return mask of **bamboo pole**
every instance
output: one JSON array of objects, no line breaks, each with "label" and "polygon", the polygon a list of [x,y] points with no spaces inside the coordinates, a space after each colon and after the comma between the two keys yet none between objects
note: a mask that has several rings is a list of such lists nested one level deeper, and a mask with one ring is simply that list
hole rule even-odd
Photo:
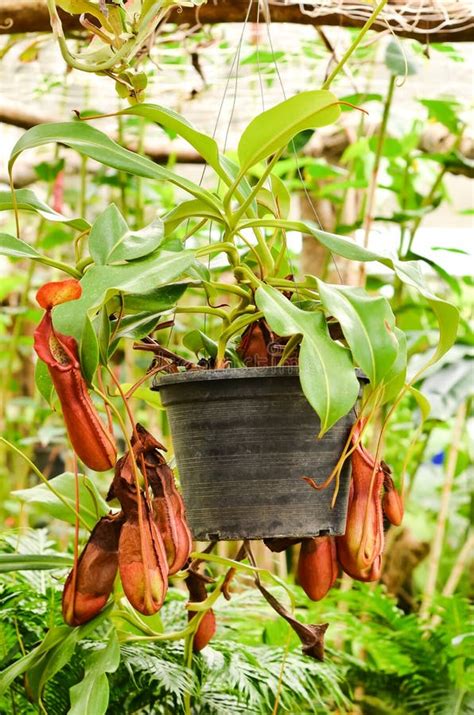
[{"label": "bamboo pole", "polygon": [[426,586],[420,610],[420,616],[425,619],[431,607],[435,592],[447,522],[449,505],[454,479],[456,464],[466,416],[466,403],[462,403],[457,410],[450,448],[448,454],[445,477],[441,497],[440,505],[429,565]]}]

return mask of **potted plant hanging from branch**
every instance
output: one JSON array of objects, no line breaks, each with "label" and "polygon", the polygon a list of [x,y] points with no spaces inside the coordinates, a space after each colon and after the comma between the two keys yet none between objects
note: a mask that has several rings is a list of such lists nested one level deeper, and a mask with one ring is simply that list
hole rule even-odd
[{"label": "potted plant hanging from branch", "polygon": [[[215,140],[169,109],[144,102],[118,112],[121,117],[139,117],[174,132],[193,146],[216,176],[213,191],[124,148],[84,121],[41,125],[28,130],[12,149],[9,172],[23,152],[52,142],[66,146],[88,158],[132,176],[169,183],[189,195],[173,209],[139,230],[132,230],[113,203],[90,224],[83,218],[65,218],[40,201],[32,191],[22,189],[1,196],[1,206],[15,210],[18,236],[1,234],[1,253],[42,263],[68,274],[68,280],[44,285],[37,298],[45,313],[35,335],[37,387],[48,401],[62,409],[71,444],[80,461],[93,471],[116,470],[109,494],[111,513],[105,511],[66,583],[62,612],[72,626],[89,621],[105,607],[119,569],[125,595],[140,614],[156,613],[165,598],[168,576],[186,568],[192,602],[207,600],[187,630],[201,647],[214,628],[210,607],[228,581],[223,582],[209,598],[195,565],[210,556],[202,553],[189,565],[191,539],[243,539],[245,544],[239,558],[251,558],[247,540],[262,539],[275,551],[302,539],[299,580],[311,598],[322,598],[337,576],[339,563],[348,574],[365,581],[378,578],[383,547],[382,499],[386,516],[395,523],[401,520],[402,502],[378,450],[372,457],[360,442],[374,412],[385,403],[388,407],[378,445],[397,405],[409,390],[426,407],[413,385],[424,370],[443,356],[456,339],[457,308],[428,291],[417,262],[398,260],[322,230],[313,223],[289,218],[289,192],[272,170],[297,133],[337,122],[341,103],[331,91],[325,89],[300,93],[255,117],[241,134],[236,161],[221,153]],[[353,261],[378,262],[422,296],[439,323],[439,341],[424,366],[408,380],[406,336],[396,323],[388,298],[359,288],[329,284],[313,276],[294,277],[286,237],[293,230],[312,236],[333,254]],[[135,421],[130,403],[138,384],[124,391],[111,368],[121,339],[133,339],[135,349],[153,352],[153,367],[140,382],[152,377],[168,412],[187,516],[159,442]],[[21,239],[20,211],[33,211],[52,221],[62,221],[76,231],[74,264],[65,264],[45,256]],[[154,332],[171,329],[178,315],[204,315],[202,329],[185,332],[176,350],[155,339]],[[322,633],[299,632],[308,653],[315,655]],[[119,427],[127,448],[118,461],[113,427]],[[263,595],[275,606],[251,562],[250,568]],[[212,227],[211,239],[203,237],[202,227]],[[120,407],[125,407],[130,425],[125,424]]]}]

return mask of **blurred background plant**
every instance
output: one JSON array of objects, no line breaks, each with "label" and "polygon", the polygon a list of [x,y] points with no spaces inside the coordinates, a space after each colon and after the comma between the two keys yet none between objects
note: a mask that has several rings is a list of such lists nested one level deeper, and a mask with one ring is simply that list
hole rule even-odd
[{"label": "blurred background plant", "polygon": [[[120,640],[121,660],[118,666],[115,624],[107,618],[91,636],[87,634],[41,667],[43,696],[19,676],[0,697],[0,713],[69,712],[70,688],[81,682],[74,712],[80,712],[91,669],[110,680],[110,712],[177,713],[191,693],[196,713],[334,712],[455,714],[473,712],[472,614],[467,600],[472,593],[472,447],[473,339],[470,325],[473,291],[466,236],[472,227],[469,180],[473,175],[469,88],[465,79],[472,67],[472,50],[463,45],[432,44],[428,50],[416,42],[369,35],[336,85],[338,96],[369,111],[367,117],[348,108],[337,130],[302,133],[276,167],[290,192],[293,214],[317,218],[326,230],[348,234],[363,245],[389,248],[403,258],[424,260],[426,280],[461,308],[462,320],[456,346],[424,377],[422,387],[432,406],[409,395],[398,408],[386,437],[385,460],[392,466],[398,485],[406,473],[407,513],[403,527],[388,530],[385,571],[378,586],[355,584],[346,576],[321,604],[310,603],[294,583],[295,549],[282,556],[258,550],[258,562],[289,582],[296,596],[298,616],[309,623],[329,621],[327,662],[320,664],[304,659],[286,624],[276,620],[247,578],[238,577],[231,603],[217,604],[218,636],[188,669],[179,642],[161,643]],[[252,115],[286,95],[322,84],[329,66],[348,44],[356,30],[318,30],[246,25],[189,28],[165,25],[139,64],[148,81],[146,98],[180,110],[205,130],[213,130],[232,156],[234,136]],[[60,625],[60,590],[72,550],[72,529],[60,501],[49,493],[25,459],[4,444],[0,445],[2,543],[0,557],[1,669],[40,644],[48,628]],[[2,432],[5,439],[29,458],[65,499],[72,503],[71,459],[61,421],[35,389],[32,332],[41,317],[33,298],[38,285],[59,276],[55,269],[12,259],[1,259]],[[17,189],[31,187],[46,205],[22,216],[22,238],[59,262],[74,254],[73,231],[61,215],[51,227],[51,211],[92,220],[113,200],[131,227],[142,228],[156,214],[171,210],[180,196],[171,185],[129,177],[60,147],[40,149],[29,164],[24,160],[16,170]],[[70,108],[97,115],[123,106],[109,78],[81,74],[61,64],[51,34],[4,36],[1,50],[6,99],[0,103],[0,121],[6,122],[2,163],[23,128],[48,119],[69,119]],[[337,260],[304,236],[293,234],[292,273],[314,273],[333,283],[342,279],[389,295],[400,326],[409,334],[410,373],[426,358],[434,327],[409,288],[341,259]],[[206,183],[205,171],[187,145],[137,117],[106,119],[106,128],[119,142],[170,166],[179,161],[181,170]],[[136,394],[135,417],[166,440],[169,431],[159,399],[146,382]],[[150,359],[124,344],[115,355],[115,368],[122,385],[130,385],[145,374]],[[177,583],[153,628],[173,630],[185,624],[185,596]],[[179,315],[167,344],[172,350],[185,330],[202,328],[201,317]],[[97,492],[81,504],[93,521],[102,508],[103,482],[95,477]],[[0,214],[2,229],[11,232],[14,216],[6,210]],[[0,194],[0,211],[9,207],[7,184]],[[219,554],[233,557],[235,545],[219,544]],[[211,242],[216,228],[207,226],[201,237]],[[34,570],[40,555],[44,570]],[[81,51],[81,36],[72,39]]]}]

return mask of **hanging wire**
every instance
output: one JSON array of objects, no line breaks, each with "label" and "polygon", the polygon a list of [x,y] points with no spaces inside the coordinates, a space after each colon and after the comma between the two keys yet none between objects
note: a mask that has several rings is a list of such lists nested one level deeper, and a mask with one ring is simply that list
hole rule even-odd
[{"label": "hanging wire", "polygon": [[[274,49],[271,31],[271,19],[270,8],[268,0],[261,0],[266,8],[265,17],[266,30],[272,59],[284,99],[286,100],[287,96],[279,68],[278,63]],[[316,208],[309,192],[306,186],[301,168],[299,164],[298,157],[293,138],[290,143],[292,152],[296,165],[297,173],[303,188],[305,198],[313,213],[319,228],[323,228]],[[344,282],[333,252],[329,251],[334,266],[341,284]]]},{"label": "hanging wire", "polygon": [[[249,0],[247,11],[245,16],[236,51],[234,54],[232,62],[227,75],[212,135],[215,138],[232,76],[235,66],[235,79],[233,99],[230,115],[227,123],[224,141],[223,151],[226,151],[228,139],[236,105],[238,85],[241,50],[250,14],[252,8],[253,0]],[[209,225],[208,238],[208,244],[211,245],[212,241],[212,236],[213,222],[211,221]],[[203,169],[199,183],[200,187],[204,179],[207,168],[207,163]],[[204,314],[204,331],[207,331],[207,314]],[[211,256],[209,255],[207,261],[208,270],[210,268]],[[218,192],[221,182],[220,177],[217,186]]]}]

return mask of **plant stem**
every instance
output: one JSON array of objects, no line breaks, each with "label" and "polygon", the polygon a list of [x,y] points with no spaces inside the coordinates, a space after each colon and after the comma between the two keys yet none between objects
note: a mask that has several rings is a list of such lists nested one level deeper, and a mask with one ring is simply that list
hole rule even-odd
[{"label": "plant stem", "polygon": [[20,449],[3,437],[0,437],[0,441],[17,454],[24,460],[35,474],[56,497],[60,501],[70,510],[81,523],[84,528],[90,532],[90,528],[87,523],[75,508],[63,497],[61,493],[53,487],[49,481],[36,466]]},{"label": "plant stem", "polygon": [[166,12],[162,6],[162,0],[154,3],[150,6],[145,16],[141,19],[138,31],[133,38],[128,40],[108,59],[101,62],[91,63],[81,62],[70,53],[65,39],[61,21],[56,9],[55,0],[47,0],[47,4],[50,15],[51,25],[59,44],[62,55],[67,64],[79,70],[96,73],[111,69],[120,62],[127,63],[144,43],[146,39],[154,30],[163,17]]},{"label": "plant stem", "polygon": [[86,219],[87,205],[87,157],[83,156],[81,157],[80,174],[79,213],[79,215]]},{"label": "plant stem", "polygon": [[[126,189],[127,173],[122,171],[118,171],[118,176],[120,191],[120,203],[121,211],[124,217],[128,220],[127,201],[127,193]],[[117,116],[117,127],[118,133],[117,140],[120,145],[124,147],[123,121],[121,116]]]},{"label": "plant stem", "polygon": [[[143,184],[143,179],[140,177],[136,177],[136,190],[135,213],[135,226],[138,230],[144,221],[144,207]],[[139,136],[137,152],[140,156],[144,156],[145,132],[146,127],[145,120],[142,116],[139,120]]]},{"label": "plant stem", "polygon": [[364,241],[364,247],[368,246],[369,235],[373,219],[373,215],[377,185],[378,176],[386,134],[389,115],[394,94],[394,90],[396,85],[396,75],[391,75],[387,94],[384,105],[381,127],[380,127],[373,169],[371,179],[366,210]]},{"label": "plant stem", "polygon": [[222,282],[214,281],[208,281],[209,285],[213,288],[222,292],[226,293],[226,292],[234,294],[248,301],[251,297],[248,291],[235,284],[230,284]]},{"label": "plant stem", "polygon": [[57,261],[46,256],[41,256],[41,258],[33,259],[40,263],[57,269],[79,280],[82,276],[81,272],[77,270],[73,267],[61,261]]},{"label": "plant stem", "polygon": [[[429,194],[423,199],[420,208],[423,208],[429,206],[433,199],[444,177],[447,170],[446,166],[442,166],[436,177]],[[409,253],[412,247],[415,236],[424,217],[423,215],[419,215],[415,220],[411,229],[405,255]]]},{"label": "plant stem", "polygon": [[361,29],[358,35],[331,73],[322,86],[322,89],[329,89],[330,85],[359,45],[387,3],[388,0],[381,0],[365,24]]},{"label": "plant stem", "polygon": [[216,308],[209,306],[182,306],[175,309],[176,314],[182,313],[183,314],[208,314],[213,315],[220,318],[226,322],[228,322],[228,316],[227,312],[222,309]]},{"label": "plant stem", "polygon": [[226,347],[228,340],[235,334],[247,326],[263,317],[263,312],[259,311],[249,314],[239,316],[222,332],[218,342],[217,363],[219,367],[224,360]]},{"label": "plant stem", "polygon": [[[283,154],[284,148],[276,152],[266,166],[262,174],[249,195],[239,207],[237,211],[234,213],[232,222],[235,227],[239,220],[246,210],[257,196],[260,190],[271,172],[271,171]],[[232,194],[230,194],[229,199],[225,198],[224,202],[230,201]]]},{"label": "plant stem", "polygon": [[431,554],[425,590],[420,610],[420,617],[426,618],[430,609],[436,589],[437,578],[440,564],[448,514],[449,502],[454,480],[455,469],[466,416],[466,403],[462,403],[457,411],[447,462],[445,478],[441,496],[441,500]]},{"label": "plant stem", "polygon": [[240,257],[237,247],[231,242],[225,241],[199,248],[195,252],[196,257],[205,257],[205,256],[224,252],[228,255],[231,265],[236,266],[240,264]]}]

